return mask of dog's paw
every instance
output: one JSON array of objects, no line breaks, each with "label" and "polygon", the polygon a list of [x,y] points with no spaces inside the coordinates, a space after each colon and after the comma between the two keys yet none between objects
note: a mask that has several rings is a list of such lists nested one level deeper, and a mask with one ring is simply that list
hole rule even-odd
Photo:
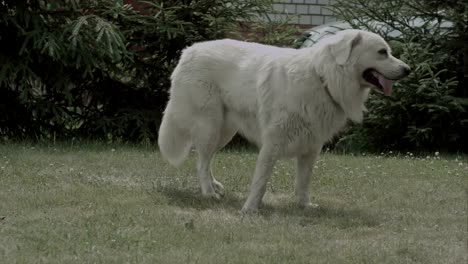
[{"label": "dog's paw", "polygon": [[240,210],[240,214],[243,216],[248,215],[257,215],[259,212],[260,211],[256,208],[248,208],[244,207]]},{"label": "dog's paw", "polygon": [[216,193],[222,197],[226,194],[225,193],[223,185],[219,182],[215,180],[213,182],[213,186],[215,193]]},{"label": "dog's paw", "polygon": [[201,194],[204,195],[202,196],[208,199],[211,199],[216,201],[220,201],[222,197],[219,193],[212,191],[214,192],[205,193]]},{"label": "dog's paw", "polygon": [[242,208],[240,212],[241,212],[242,215],[254,215],[259,213],[259,211],[258,206],[253,206],[246,203]]}]

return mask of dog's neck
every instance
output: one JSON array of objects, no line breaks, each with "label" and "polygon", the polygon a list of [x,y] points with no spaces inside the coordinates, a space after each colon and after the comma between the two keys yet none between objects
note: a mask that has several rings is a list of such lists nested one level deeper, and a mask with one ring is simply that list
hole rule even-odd
[{"label": "dog's neck", "polygon": [[324,87],[325,92],[329,98],[332,102],[335,107],[343,111],[344,110],[339,103],[335,100],[331,94],[327,84],[324,77],[323,76],[319,76],[319,78],[323,87]]}]

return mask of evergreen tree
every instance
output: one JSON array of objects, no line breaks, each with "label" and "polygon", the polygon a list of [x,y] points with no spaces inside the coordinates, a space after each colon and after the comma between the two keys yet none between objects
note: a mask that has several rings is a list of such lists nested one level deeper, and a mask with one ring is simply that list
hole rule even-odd
[{"label": "evergreen tree", "polygon": [[239,19],[246,21],[253,20],[265,14],[271,7],[271,0],[238,1],[214,0],[191,1],[187,0],[133,1],[133,6],[117,0],[2,0],[0,7],[0,136],[12,138],[47,138],[79,136],[129,140],[152,139],[156,137],[159,119],[166,100],[170,74],[176,63],[182,49],[194,42],[223,37],[237,25]]},{"label": "evergreen tree", "polygon": [[[334,6],[335,13],[356,28],[364,28],[379,34],[389,41],[395,54],[413,68],[411,75],[395,85],[393,98],[388,98],[373,94],[368,102],[369,114],[362,125],[355,125],[345,136],[340,139],[339,146],[362,151],[368,150],[381,151],[386,149],[415,150],[433,150],[468,151],[468,85],[467,81],[468,23],[468,1],[404,0],[382,1],[378,0],[338,0]],[[393,32],[401,32],[401,35],[389,34]]]}]

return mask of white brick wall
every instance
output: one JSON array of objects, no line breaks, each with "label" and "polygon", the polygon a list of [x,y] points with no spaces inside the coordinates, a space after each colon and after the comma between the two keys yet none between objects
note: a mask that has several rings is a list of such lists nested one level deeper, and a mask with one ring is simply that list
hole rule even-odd
[{"label": "white brick wall", "polygon": [[[273,6],[274,10],[283,14],[295,15],[299,16],[293,19],[292,19],[291,23],[305,25],[313,25],[315,26],[334,21],[336,20],[329,8],[330,5],[333,4],[333,0],[276,0]],[[276,15],[275,17],[285,17]]]}]

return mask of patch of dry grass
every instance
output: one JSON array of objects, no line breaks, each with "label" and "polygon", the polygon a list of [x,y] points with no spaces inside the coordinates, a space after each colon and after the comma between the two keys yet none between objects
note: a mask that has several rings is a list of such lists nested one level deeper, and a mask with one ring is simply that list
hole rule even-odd
[{"label": "patch of dry grass", "polygon": [[239,211],[247,195],[248,187],[255,163],[255,153],[243,151],[226,151],[219,154],[214,165],[214,174],[226,187],[226,197],[220,202],[203,199],[198,190],[194,170],[195,161],[193,155],[180,169],[171,168],[161,158],[157,150],[139,147],[91,144],[72,147],[67,145],[52,146],[21,144],[0,145],[0,257],[3,263],[86,263],[90,262],[119,263],[123,262],[142,263],[462,263],[468,262],[467,243],[467,196],[468,164],[465,157],[431,155],[427,157],[401,156],[350,156],[323,154],[316,167],[311,188],[314,200],[321,208],[305,211],[293,207],[293,193],[294,161],[282,161],[278,163],[267,190],[265,204],[259,215],[242,217]]}]

